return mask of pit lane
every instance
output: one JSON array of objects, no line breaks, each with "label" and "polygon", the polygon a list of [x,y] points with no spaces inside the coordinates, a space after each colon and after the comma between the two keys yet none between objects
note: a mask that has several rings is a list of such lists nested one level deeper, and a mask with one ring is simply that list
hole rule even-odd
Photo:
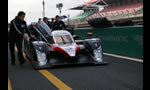
[{"label": "pit lane", "polygon": [[77,65],[69,66],[61,66],[46,70],[48,72],[52,74],[58,79],[60,80],[55,82],[55,84],[42,74],[40,72],[33,69],[32,68],[31,64],[27,62],[21,67],[20,68],[18,60],[16,60],[16,65],[11,67],[10,63],[10,59],[9,48],[8,51],[8,76],[10,83],[12,90],[56,90],[60,89],[65,90],[63,87],[59,88],[56,84],[61,82],[64,83],[59,85],[63,85],[64,84],[69,87],[73,90],[143,90],[143,64],[142,62],[138,62],[125,59],[118,58],[111,56],[104,55],[104,60],[108,61],[109,65],[96,66],[86,65],[81,66]]}]

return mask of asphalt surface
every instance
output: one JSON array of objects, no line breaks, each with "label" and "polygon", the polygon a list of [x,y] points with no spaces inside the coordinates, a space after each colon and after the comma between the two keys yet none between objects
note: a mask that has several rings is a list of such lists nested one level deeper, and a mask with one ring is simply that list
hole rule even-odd
[{"label": "asphalt surface", "polygon": [[[108,65],[96,66],[91,65],[87,65],[81,66],[83,65],[64,66],[60,66],[54,67],[51,69],[46,69],[55,76],[61,81],[74,90],[143,90],[143,63],[129,60],[104,55],[103,59],[109,62],[109,64]],[[31,64],[27,62],[22,66],[20,66],[17,57],[16,60],[16,64],[15,66],[11,66],[10,63],[10,58],[9,49],[8,52],[8,77],[10,81],[12,90],[59,90],[57,86],[50,81],[43,75],[37,70],[32,69],[32,68]],[[63,90],[63,88],[59,89],[62,90]]]}]

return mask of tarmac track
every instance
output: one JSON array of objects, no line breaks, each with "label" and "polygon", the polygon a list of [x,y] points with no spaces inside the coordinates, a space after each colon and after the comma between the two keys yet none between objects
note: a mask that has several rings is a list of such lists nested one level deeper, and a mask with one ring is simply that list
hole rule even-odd
[{"label": "tarmac track", "polygon": [[61,66],[54,67],[51,69],[38,70],[34,70],[29,62],[27,62],[22,66],[20,66],[18,61],[16,57],[16,65],[11,67],[10,62],[10,58],[9,49],[8,51],[8,88],[12,89],[13,90],[60,90],[107,90],[143,90],[143,64],[142,62],[138,62],[125,59],[123,59],[105,55],[103,56],[104,60],[108,61],[109,63],[108,65],[96,66],[89,65],[85,65]]}]

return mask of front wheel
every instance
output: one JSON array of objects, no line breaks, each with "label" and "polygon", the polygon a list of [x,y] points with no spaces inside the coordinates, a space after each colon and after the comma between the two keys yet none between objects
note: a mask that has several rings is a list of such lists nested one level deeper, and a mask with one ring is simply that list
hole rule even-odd
[{"label": "front wheel", "polygon": [[103,52],[101,44],[98,48],[93,50],[93,53],[95,57],[94,59],[98,62],[102,62],[103,60]]}]

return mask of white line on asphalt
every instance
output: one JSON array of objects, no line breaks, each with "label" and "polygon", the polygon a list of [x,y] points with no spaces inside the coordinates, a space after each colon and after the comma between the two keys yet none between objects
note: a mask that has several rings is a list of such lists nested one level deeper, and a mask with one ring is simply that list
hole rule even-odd
[{"label": "white line on asphalt", "polygon": [[114,57],[126,59],[139,62],[143,63],[143,59],[132,58],[130,57],[122,56],[114,54],[107,53],[103,53],[104,55],[113,56]]}]

